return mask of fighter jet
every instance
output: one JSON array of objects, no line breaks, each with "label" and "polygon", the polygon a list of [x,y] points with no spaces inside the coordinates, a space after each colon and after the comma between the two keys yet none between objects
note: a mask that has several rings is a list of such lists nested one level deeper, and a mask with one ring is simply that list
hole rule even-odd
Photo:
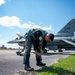
[{"label": "fighter jet", "polygon": [[51,49],[52,48],[59,49],[59,52],[63,51],[61,49],[63,48],[68,49],[75,48],[75,19],[73,19],[69,21],[60,31],[56,34],[53,42],[46,44],[51,47],[49,48]]},{"label": "fighter jet", "polygon": [[6,42],[10,44],[15,44],[15,43],[22,47],[23,47],[23,49],[18,51],[17,53],[16,51],[16,54],[21,56],[22,54],[20,53],[24,52],[25,47],[25,43],[27,35],[27,32],[25,35],[21,35],[18,33],[17,32],[18,37],[13,40]]},{"label": "fighter jet", "polygon": [[[63,48],[67,49],[68,48],[75,48],[75,19],[73,19],[69,21],[59,32],[55,35],[54,40],[53,42],[47,43],[47,47],[49,50],[52,49],[59,49],[59,52],[62,52],[61,48],[62,49]],[[21,45],[23,48],[22,52],[23,50],[24,52],[25,46],[25,37],[27,34],[27,33],[23,36],[19,35],[21,34],[16,34],[20,37],[18,38],[17,38],[14,40],[7,42],[10,43],[18,43],[20,47]],[[47,52],[47,50],[44,51]]]}]

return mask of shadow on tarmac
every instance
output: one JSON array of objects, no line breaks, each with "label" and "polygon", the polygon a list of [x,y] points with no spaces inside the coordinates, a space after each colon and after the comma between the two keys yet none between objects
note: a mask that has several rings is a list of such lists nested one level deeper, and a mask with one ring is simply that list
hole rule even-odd
[{"label": "shadow on tarmac", "polygon": [[52,55],[57,55],[55,54],[64,55],[73,55],[69,52],[54,52],[56,53],[52,52],[54,53],[44,53],[42,54],[47,56]]},{"label": "shadow on tarmac", "polygon": [[42,67],[42,69],[36,70],[35,71],[39,73],[42,72],[46,72],[47,74],[47,75],[51,73],[52,73],[52,75],[56,74],[59,75],[75,75],[75,72],[74,72],[60,68],[61,67],[56,67],[56,68],[52,66],[50,67]]},{"label": "shadow on tarmac", "polygon": [[[43,53],[42,55],[47,56],[58,55],[56,54],[63,55],[72,55],[72,53],[70,52],[49,52],[47,53]],[[21,53],[20,55],[19,53],[19,56],[23,56],[24,54],[25,53]],[[34,54],[35,54],[35,52],[31,52]]]},{"label": "shadow on tarmac", "polygon": [[[48,52],[50,53],[43,53],[42,55],[46,56],[55,55],[59,54],[60,55],[72,55],[71,52],[50,52],[52,53]],[[35,52],[31,52],[34,53],[35,55]]]}]

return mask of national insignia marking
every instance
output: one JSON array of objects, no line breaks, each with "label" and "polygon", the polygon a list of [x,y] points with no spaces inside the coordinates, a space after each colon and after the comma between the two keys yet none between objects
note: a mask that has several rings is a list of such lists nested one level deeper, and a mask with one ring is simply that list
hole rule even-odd
[{"label": "national insignia marking", "polygon": [[40,41],[43,39],[41,35],[39,38]]}]

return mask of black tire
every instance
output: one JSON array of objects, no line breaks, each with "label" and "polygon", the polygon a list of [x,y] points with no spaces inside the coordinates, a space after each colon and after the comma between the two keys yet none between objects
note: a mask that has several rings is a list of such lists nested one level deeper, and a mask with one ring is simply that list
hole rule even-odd
[{"label": "black tire", "polygon": [[20,52],[20,56],[23,56],[22,52],[21,54]]},{"label": "black tire", "polygon": [[47,50],[45,48],[43,53],[47,53]]},{"label": "black tire", "polygon": [[59,50],[59,52],[63,52],[63,50]]},{"label": "black tire", "polygon": [[20,55],[22,53],[20,52],[16,52],[17,55]]}]

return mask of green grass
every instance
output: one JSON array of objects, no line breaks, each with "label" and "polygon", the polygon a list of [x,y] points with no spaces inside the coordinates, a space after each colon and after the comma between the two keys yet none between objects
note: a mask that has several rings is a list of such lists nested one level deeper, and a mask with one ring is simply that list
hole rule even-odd
[{"label": "green grass", "polygon": [[53,65],[48,67],[44,67],[41,69],[37,70],[38,74],[39,75],[75,75],[75,54],[72,55],[65,59],[59,60],[59,63],[55,64],[53,64]]}]

